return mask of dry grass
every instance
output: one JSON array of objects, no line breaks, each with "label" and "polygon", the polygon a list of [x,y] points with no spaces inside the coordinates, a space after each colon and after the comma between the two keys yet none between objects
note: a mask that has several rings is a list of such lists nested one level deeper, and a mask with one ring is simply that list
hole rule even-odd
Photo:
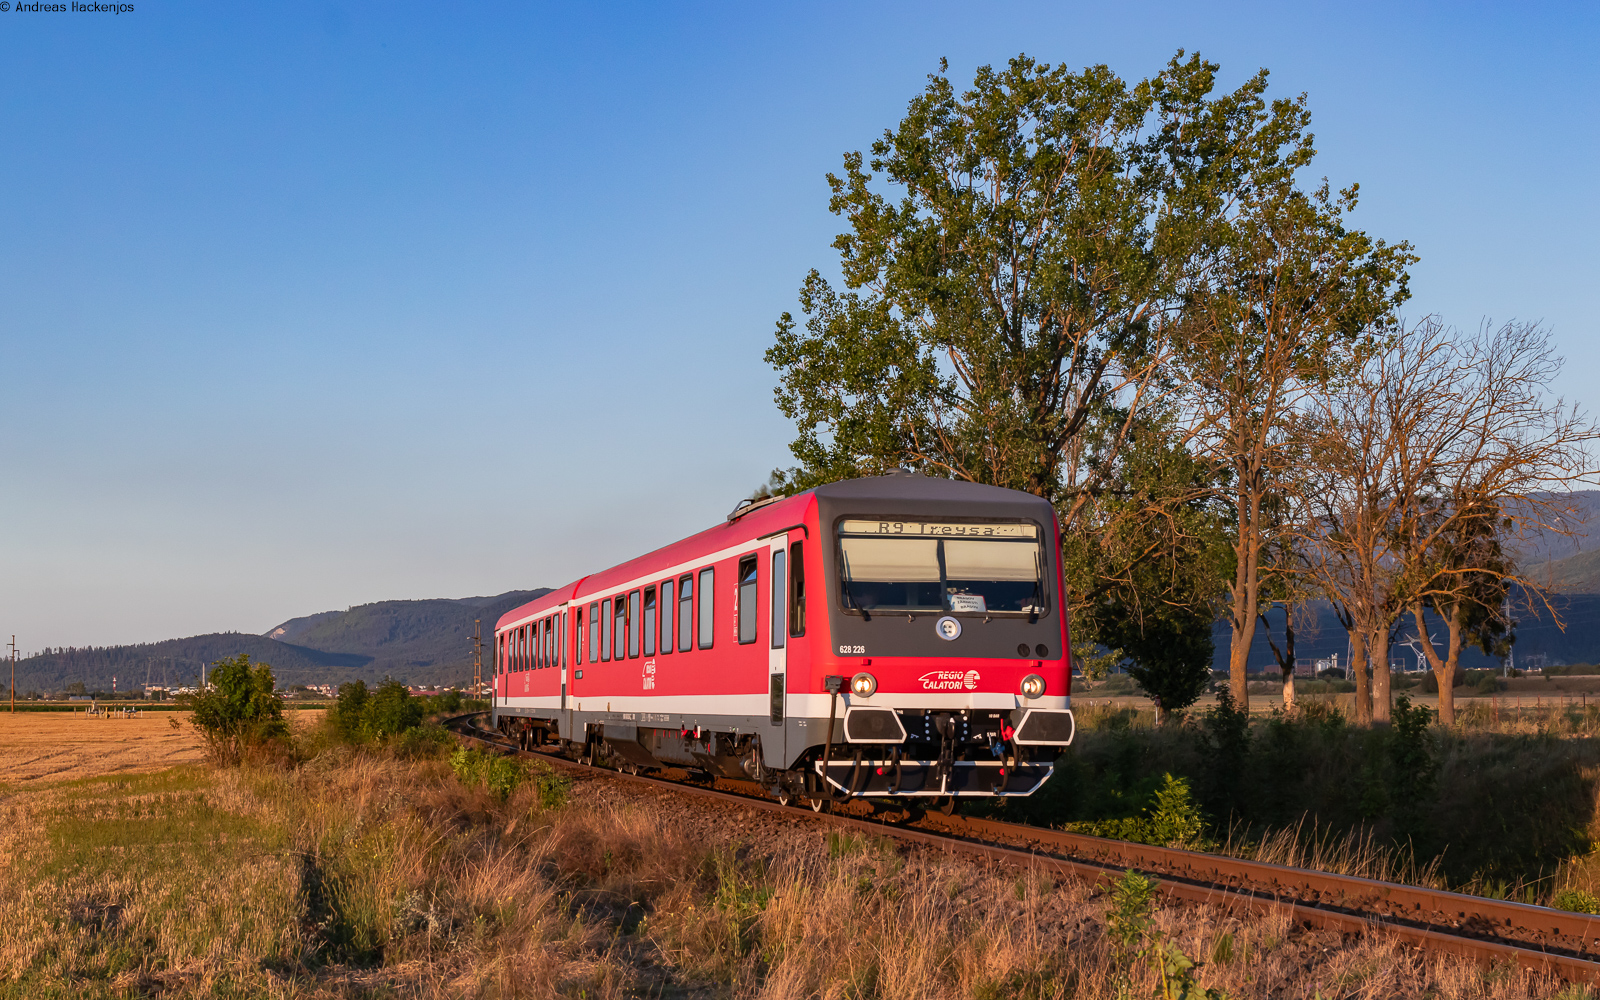
[{"label": "dry grass", "polygon": [[[1106,940],[1104,889],[863,838],[825,834],[805,816],[781,821],[754,812],[697,810],[674,797],[625,792],[605,782],[581,782],[566,807],[542,810],[532,786],[502,802],[460,784],[439,761],[406,762],[335,748],[298,769],[214,771],[197,765],[151,774],[13,787],[0,802],[0,996],[544,997],[953,998],[1150,996],[1155,982],[1147,966],[1118,967]],[[1380,937],[1346,939],[1264,918],[1243,921],[1187,906],[1157,912],[1157,926],[1204,967],[1200,982],[1234,997],[1386,997],[1501,998],[1555,995],[1557,982],[1415,953]]]}]

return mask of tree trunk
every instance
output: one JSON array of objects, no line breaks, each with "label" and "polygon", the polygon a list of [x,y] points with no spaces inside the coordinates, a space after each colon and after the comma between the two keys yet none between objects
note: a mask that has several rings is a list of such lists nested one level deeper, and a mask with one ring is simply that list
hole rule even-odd
[{"label": "tree trunk", "polygon": [[1248,712],[1249,704],[1247,661],[1254,635],[1259,607],[1259,559],[1260,541],[1258,529],[1259,505],[1244,486],[1244,480],[1241,476],[1240,491],[1237,496],[1238,536],[1235,546],[1236,572],[1232,595],[1229,671],[1230,692],[1237,708]]},{"label": "tree trunk", "polygon": [[1373,687],[1374,720],[1379,723],[1386,724],[1390,721],[1391,703],[1391,676],[1389,668],[1389,627],[1387,622],[1374,630],[1368,652],[1372,667]]},{"label": "tree trunk", "polygon": [[1461,636],[1460,609],[1459,605],[1453,608],[1447,622],[1449,636],[1446,657],[1441,659],[1429,638],[1425,626],[1423,610],[1420,604],[1413,604],[1412,612],[1421,644],[1439,689],[1439,723],[1452,726],[1455,720],[1453,685],[1459,659]]},{"label": "tree trunk", "polygon": [[1455,715],[1454,710],[1453,683],[1457,673],[1461,648],[1462,632],[1461,624],[1462,614],[1461,604],[1457,603],[1452,609],[1447,621],[1448,637],[1447,654],[1441,681],[1447,681],[1452,685],[1448,688],[1440,687],[1441,722],[1445,721],[1445,708],[1448,698],[1449,712],[1449,722],[1453,724]]},{"label": "tree trunk", "polygon": [[1235,600],[1235,616],[1233,621],[1230,646],[1229,675],[1230,692],[1237,708],[1247,711],[1249,698],[1248,689],[1247,664],[1249,650],[1253,640],[1256,625],[1255,596],[1253,592],[1248,595],[1238,595]]},{"label": "tree trunk", "polygon": [[1295,692],[1294,673],[1292,668],[1283,672],[1282,687],[1282,694],[1285,710],[1292,710],[1295,705]]},{"label": "tree trunk", "polygon": [[1360,726],[1370,726],[1372,722],[1372,695],[1370,679],[1367,673],[1366,633],[1361,627],[1354,627],[1349,630],[1350,648],[1350,656],[1348,668],[1355,682],[1355,723]]}]

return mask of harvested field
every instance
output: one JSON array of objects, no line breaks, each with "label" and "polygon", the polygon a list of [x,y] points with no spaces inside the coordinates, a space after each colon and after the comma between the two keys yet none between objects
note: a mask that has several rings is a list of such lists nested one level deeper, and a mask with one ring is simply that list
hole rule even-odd
[{"label": "harvested field", "polygon": [[114,774],[146,772],[199,761],[203,754],[202,740],[188,723],[188,713],[169,712],[153,713],[139,718],[101,717],[69,712],[43,712],[35,713],[0,713],[0,783],[15,785]]},{"label": "harvested field", "polygon": [[[204,751],[201,739],[189,723],[188,712],[153,712],[141,717],[91,716],[81,712],[30,712],[13,714],[0,711],[0,785],[21,785],[39,782],[147,772],[202,760]],[[302,715],[312,721],[321,717],[321,712],[288,712],[291,726],[298,728]]]}]

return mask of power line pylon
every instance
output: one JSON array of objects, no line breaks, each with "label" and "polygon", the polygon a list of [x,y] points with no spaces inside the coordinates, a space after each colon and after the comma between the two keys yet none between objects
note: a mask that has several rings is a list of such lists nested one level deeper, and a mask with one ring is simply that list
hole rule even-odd
[{"label": "power line pylon", "polygon": [[477,696],[482,684],[482,653],[481,620],[475,618],[472,649],[473,659],[473,678],[471,692],[473,697]]}]

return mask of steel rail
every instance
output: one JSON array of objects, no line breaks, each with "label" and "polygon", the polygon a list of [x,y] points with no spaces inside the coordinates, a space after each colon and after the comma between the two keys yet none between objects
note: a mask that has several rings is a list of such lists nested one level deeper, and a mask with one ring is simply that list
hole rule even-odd
[{"label": "steel rail", "polygon": [[[1159,873],[1158,892],[1167,899],[1216,907],[1231,913],[1276,913],[1307,926],[1347,933],[1382,932],[1427,949],[1485,962],[1508,962],[1582,983],[1600,983],[1600,960],[1584,957],[1589,943],[1600,939],[1600,917],[1445,891],[1177,849],[1151,846],[1010,823],[965,817],[928,817],[943,830],[910,828],[881,821],[797,809],[762,797],[580,764],[553,753],[521,750],[496,733],[469,724],[476,714],[444,721],[462,736],[513,754],[541,760],[578,774],[613,779],[764,811],[1037,870],[1069,875],[1094,883],[1132,869]],[[1505,939],[1501,927],[1575,940],[1577,946],[1556,948]],[[984,838],[1023,839],[1029,848],[994,843]],[[1444,916],[1444,921],[1426,921],[1428,914]],[[1069,858],[1053,853],[1054,849],[1073,853]]]}]

